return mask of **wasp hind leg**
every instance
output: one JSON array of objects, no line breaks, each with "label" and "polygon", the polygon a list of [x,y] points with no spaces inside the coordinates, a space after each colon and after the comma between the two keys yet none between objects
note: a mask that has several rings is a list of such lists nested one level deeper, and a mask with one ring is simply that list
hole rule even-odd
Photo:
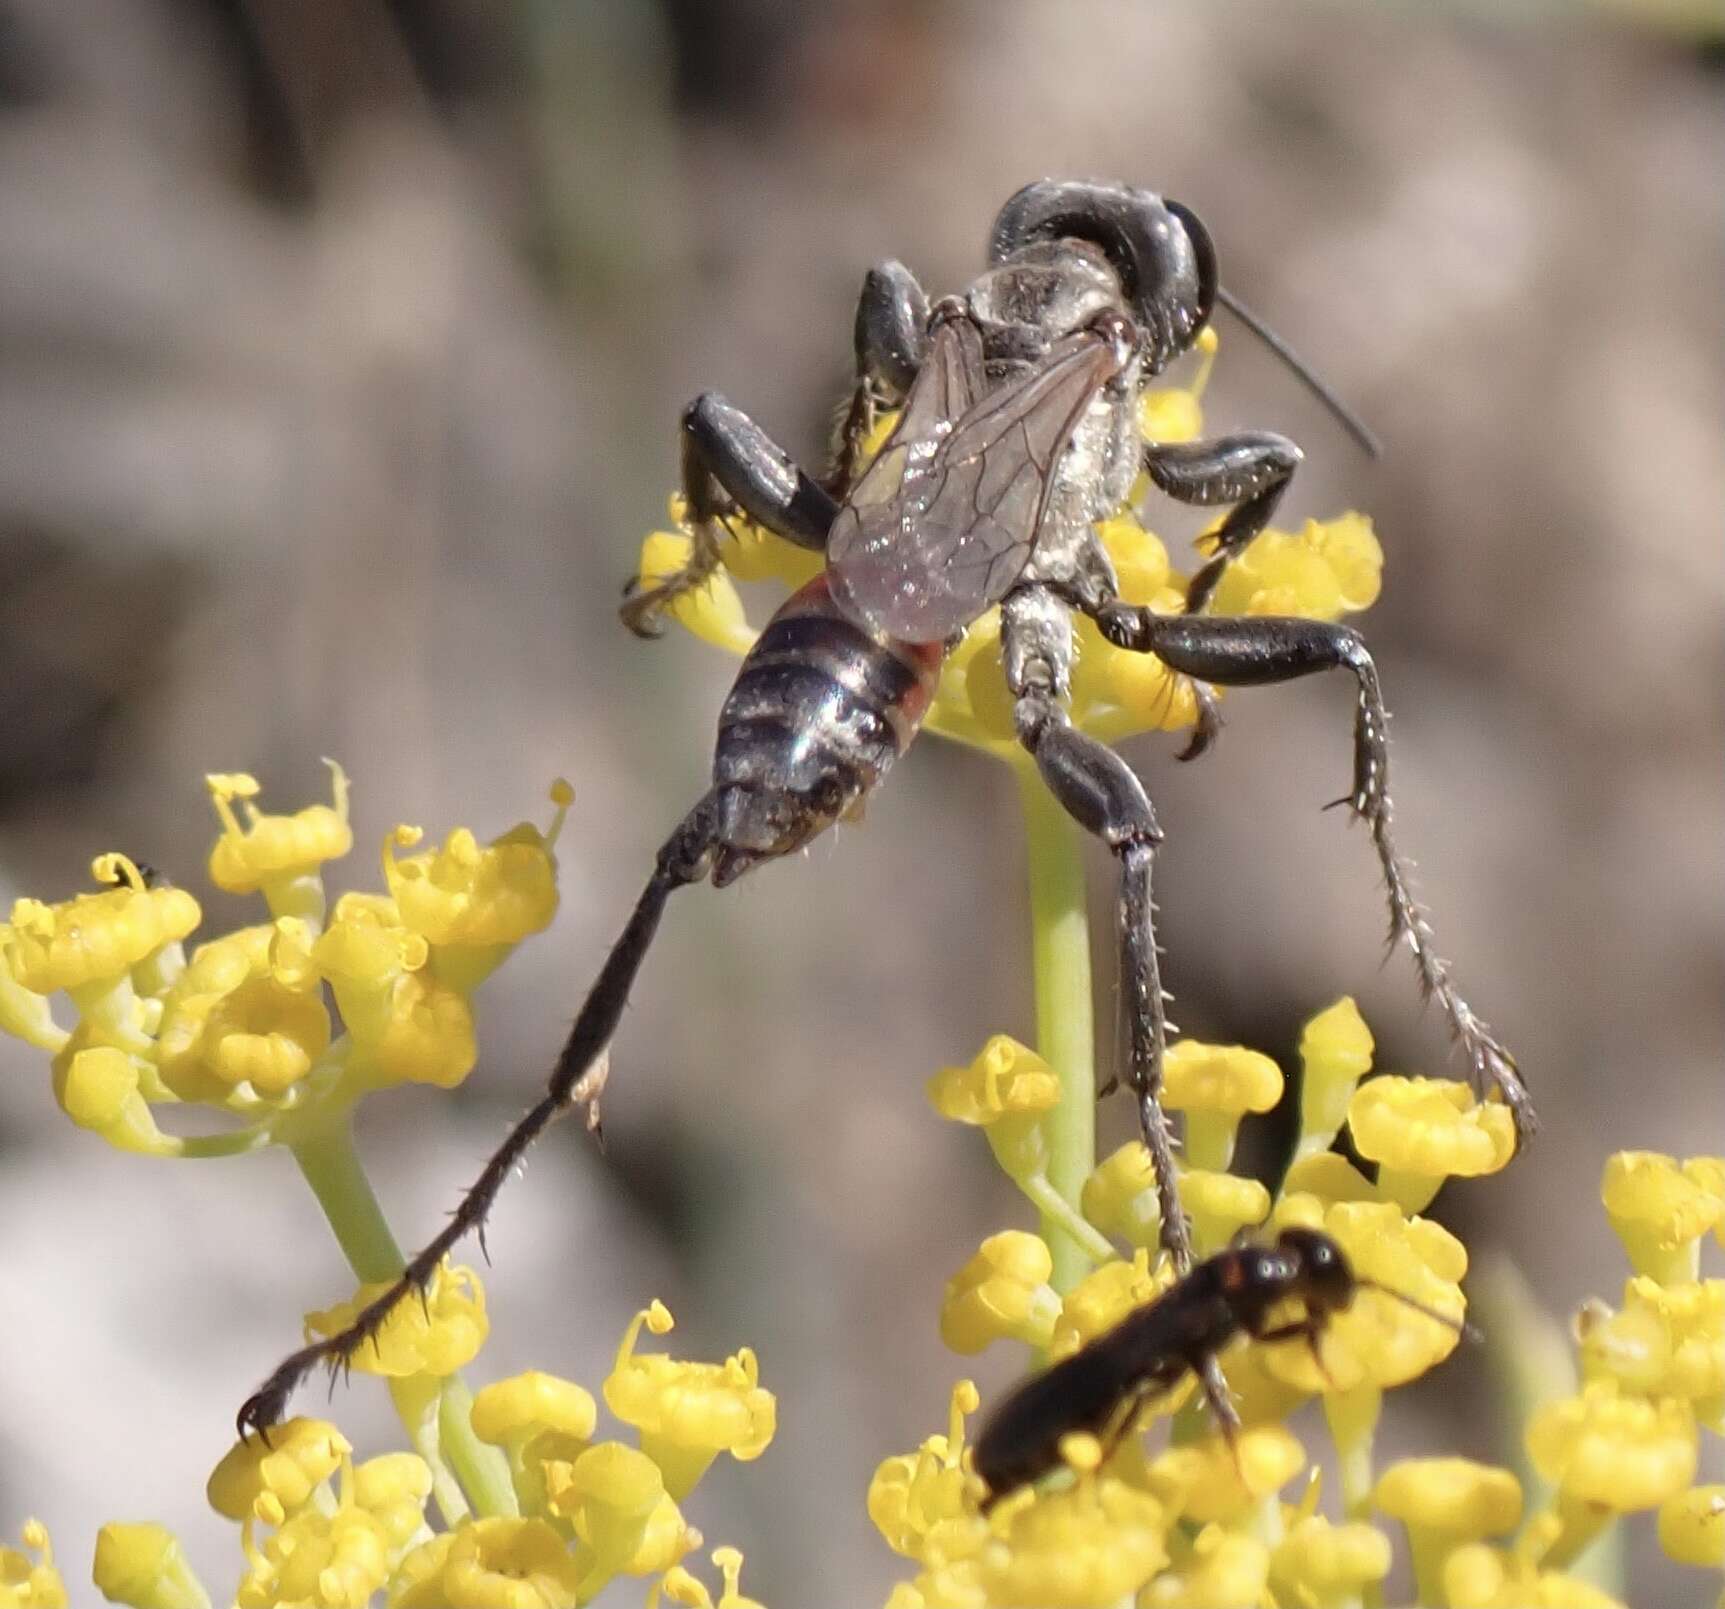
[{"label": "wasp hind leg", "polygon": [[681,423],[681,482],[694,546],[684,567],[646,587],[638,575],[629,582],[620,614],[628,628],[643,637],[659,636],[663,612],[680,597],[708,582],[719,564],[719,547],[727,519],[738,512],[796,545],[822,551],[838,506],[834,499],[751,419],[714,391],[702,394],[685,409]]},{"label": "wasp hind leg", "polygon": [[349,1328],[288,1355],[238,1413],[237,1424],[242,1438],[255,1430],[267,1440],[269,1427],[281,1422],[292,1393],[316,1366],[342,1367],[377,1334],[400,1303],[414,1293],[426,1291],[448,1252],[469,1233],[477,1233],[483,1246],[484,1224],[502,1187],[539,1136],[559,1118],[579,1106],[587,1109],[589,1129],[598,1132],[597,1101],[607,1073],[609,1048],[639,969],[649,950],[670,893],[708,875],[717,843],[716,811],[710,794],[691,811],[658,852],[653,873],[580,1009],[542,1097],[517,1123],[464,1195],[444,1230],[410,1260],[396,1281],[358,1314]]},{"label": "wasp hind leg", "polygon": [[1463,1050],[1473,1084],[1482,1092],[1490,1084],[1510,1109],[1520,1141],[1537,1128],[1533,1103],[1513,1058],[1461,995],[1447,961],[1438,953],[1429,918],[1413,893],[1410,869],[1394,842],[1392,805],[1388,790],[1387,713],[1374,661],[1359,634],[1349,627],[1292,617],[1157,616],[1147,610],[1116,601],[1098,606],[1093,615],[1104,636],[1118,647],[1153,653],[1173,670],[1222,686],[1269,685],[1333,669],[1350,671],[1357,683],[1352,785],[1342,800],[1369,831],[1388,900],[1390,948],[1406,947],[1413,960],[1423,994],[1438,1001],[1454,1042]]}]

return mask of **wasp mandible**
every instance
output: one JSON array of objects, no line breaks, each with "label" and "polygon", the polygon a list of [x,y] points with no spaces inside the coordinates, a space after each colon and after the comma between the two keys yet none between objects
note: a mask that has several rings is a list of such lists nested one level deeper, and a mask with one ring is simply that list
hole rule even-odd
[{"label": "wasp mandible", "polygon": [[[713,575],[728,520],[739,514],[826,559],[826,568],[778,609],[746,658],[721,711],[711,785],[665,841],[634,910],[581,1007],[543,1097],[521,1118],[440,1233],[349,1329],[290,1355],[239,1414],[242,1431],[277,1422],[293,1389],[315,1363],[348,1358],[408,1292],[424,1288],[449,1248],[482,1225],[503,1182],[537,1137],[572,1106],[594,1107],[625,1001],[673,891],[705,879],[720,887],[807,844],[860,804],[917,734],[949,647],[996,603],[1017,734],[1054,797],[1117,858],[1120,966],[1130,1028],[1127,1074],[1158,1181],[1164,1243],[1181,1271],[1191,1264],[1191,1243],[1176,1193],[1171,1134],[1158,1098],[1167,1030],[1152,922],[1151,865],[1163,836],[1144,786],[1118,755],[1074,726],[1067,713],[1076,613],[1090,617],[1116,647],[1153,654],[1194,684],[1202,714],[1184,759],[1203,751],[1219,727],[1210,687],[1262,685],[1341,668],[1357,682],[1353,777],[1345,801],[1369,829],[1389,897],[1391,943],[1408,947],[1426,994],[1436,997],[1477,1085],[1494,1084],[1525,1136],[1534,1114],[1513,1060],[1466,1004],[1438,953],[1392,837],[1385,712],[1375,665],[1357,631],[1299,618],[1208,616],[1203,608],[1226,567],[1267,525],[1303,455],[1287,437],[1257,430],[1178,445],[1143,442],[1136,405],[1149,382],[1195,342],[1221,300],[1295,361],[1221,286],[1211,236],[1186,206],[1127,185],[1043,180],[1019,190],[994,220],[986,269],[963,293],[933,304],[904,265],[888,261],[866,275],[855,322],[857,377],[831,476],[811,478],[755,422],[714,392],[697,397],[681,418],[682,484],[694,541],[688,566],[656,586],[634,588],[621,611],[631,629],[652,636],[666,606]],[[1126,506],[1139,471],[1176,501],[1226,510],[1180,614],[1164,616],[1124,602],[1094,524]],[[882,409],[900,414],[880,453],[865,464],[864,442]],[[1364,430],[1295,362],[1296,370],[1368,446]]]}]

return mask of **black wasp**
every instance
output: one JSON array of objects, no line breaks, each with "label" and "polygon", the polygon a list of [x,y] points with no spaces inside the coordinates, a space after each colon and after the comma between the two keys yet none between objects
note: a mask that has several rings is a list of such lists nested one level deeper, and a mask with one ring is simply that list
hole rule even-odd
[{"label": "black wasp", "polygon": [[[1074,1432],[1092,1433],[1110,1453],[1151,1400],[1175,1387],[1188,1372],[1202,1372],[1229,1343],[1242,1334],[1264,1343],[1303,1338],[1322,1367],[1319,1341],[1331,1315],[1349,1308],[1360,1289],[1373,1289],[1463,1334],[1464,1324],[1393,1289],[1355,1275],[1340,1245],[1319,1230],[1283,1229],[1273,1246],[1238,1246],[1199,1263],[1174,1286],[1071,1355],[1022,1383],[994,1409],[972,1449],[972,1467],[988,1486],[985,1508],[1013,1489],[1036,1480],[1062,1466],[1061,1440]],[[1295,1320],[1271,1326],[1271,1313],[1290,1299],[1299,1299],[1305,1312]]]},{"label": "black wasp", "polygon": [[[721,712],[711,786],[661,846],[645,889],[578,1014],[544,1095],[511,1132],[440,1233],[347,1331],[293,1353],[240,1412],[242,1430],[273,1424],[310,1367],[350,1356],[405,1294],[425,1286],[445,1252],[483,1222],[503,1182],[542,1130],[575,1104],[593,1108],[626,998],[672,891],[704,879],[723,887],[758,865],[798,850],[861,803],[916,734],[949,646],[990,606],[999,604],[1006,679],[1016,699],[1017,733],[1058,801],[1118,858],[1122,982],[1130,1021],[1128,1074],[1160,1186],[1164,1242],[1183,1270],[1191,1248],[1176,1194],[1170,1132],[1157,1098],[1167,1029],[1151,921],[1151,863],[1162,836],[1143,785],[1117,754],[1073,727],[1065,710],[1078,612],[1120,648],[1151,653],[1196,684],[1203,715],[1186,756],[1202,751],[1218,729],[1208,687],[1276,683],[1339,667],[1357,681],[1353,777],[1346,803],[1367,823],[1388,890],[1392,943],[1406,943],[1426,993],[1436,997],[1478,1083],[1495,1084],[1525,1135],[1534,1115],[1513,1061],[1463,1000],[1436,949],[1391,837],[1385,713],[1373,660],[1356,631],[1298,618],[1215,618],[1202,611],[1224,569],[1267,524],[1302,455],[1284,436],[1252,431],[1181,445],[1143,442],[1137,401],[1152,379],[1196,341],[1220,299],[1253,322],[1221,288],[1211,236],[1187,207],[1126,185],[1038,181],[1010,198],[992,226],[988,266],[964,292],[931,305],[909,269],[889,261],[866,275],[856,319],[857,378],[831,477],[813,480],[748,417],[713,392],[695,400],[682,416],[682,481],[694,542],[688,567],[657,586],[633,590],[622,616],[635,631],[652,636],[665,605],[713,574],[728,520],[738,513],[827,559],[827,568],[778,610],[745,660]],[[1170,498],[1228,510],[1178,616],[1125,604],[1093,524],[1123,508],[1141,470]],[[901,410],[890,438],[866,467],[862,445],[879,411]]]}]

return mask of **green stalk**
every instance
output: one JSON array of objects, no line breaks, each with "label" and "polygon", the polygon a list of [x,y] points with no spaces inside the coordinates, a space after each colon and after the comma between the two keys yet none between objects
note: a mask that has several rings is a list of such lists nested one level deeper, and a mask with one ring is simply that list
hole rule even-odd
[{"label": "green stalk", "polygon": [[[1060,1076],[1060,1103],[1042,1117],[1048,1148],[1047,1180],[1059,1197],[1077,1211],[1082,1187],[1095,1165],[1095,1046],[1087,903],[1083,856],[1085,835],[1047,790],[1032,766],[1016,765],[1027,837],[1038,1052]],[[1091,1269],[1093,1253],[1071,1235],[1058,1216],[1043,1212],[1041,1230],[1053,1257],[1052,1287],[1063,1296]]]},{"label": "green stalk", "polygon": [[[353,1138],[350,1113],[342,1111],[313,1126],[297,1127],[287,1145],[326,1217],[353,1272],[363,1284],[395,1279],[406,1264],[361,1164]],[[470,1423],[471,1394],[458,1374],[444,1381],[437,1419],[441,1451],[475,1511],[485,1517],[517,1515],[518,1510],[504,1454],[478,1440]],[[411,1437],[419,1428],[403,1421]]]}]

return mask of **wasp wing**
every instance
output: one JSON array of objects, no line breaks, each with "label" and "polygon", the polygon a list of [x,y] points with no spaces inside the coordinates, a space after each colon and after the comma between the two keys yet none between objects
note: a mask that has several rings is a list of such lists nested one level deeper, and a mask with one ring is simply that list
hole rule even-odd
[{"label": "wasp wing", "polygon": [[1033,553],[1056,464],[1096,392],[1120,369],[1121,359],[1110,341],[1087,331],[1062,339],[1025,377],[977,397],[982,369],[981,337],[966,318],[940,325],[930,355],[911,390],[901,422],[835,519],[827,550],[829,584],[836,604],[853,619],[886,636],[912,643],[938,643],[961,630],[1009,591]]}]

